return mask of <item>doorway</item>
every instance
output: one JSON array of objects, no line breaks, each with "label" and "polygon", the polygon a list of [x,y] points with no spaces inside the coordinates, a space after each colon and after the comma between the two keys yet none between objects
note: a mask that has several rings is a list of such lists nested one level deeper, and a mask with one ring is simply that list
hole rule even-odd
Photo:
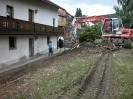
[{"label": "doorway", "polygon": [[33,38],[29,38],[29,57],[34,56],[34,39]]},{"label": "doorway", "polygon": [[47,44],[49,44],[50,40],[50,36],[47,36]]}]

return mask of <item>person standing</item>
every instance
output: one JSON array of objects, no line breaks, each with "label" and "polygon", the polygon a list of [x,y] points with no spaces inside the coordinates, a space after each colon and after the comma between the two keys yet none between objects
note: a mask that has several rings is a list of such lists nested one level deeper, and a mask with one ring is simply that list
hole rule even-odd
[{"label": "person standing", "polygon": [[50,41],[49,45],[48,43],[49,51],[49,55],[48,53],[49,57],[51,55],[53,55],[53,50],[52,41]]},{"label": "person standing", "polygon": [[60,50],[60,53],[62,53],[63,44],[64,40],[64,38],[60,35],[58,38],[58,42]]}]

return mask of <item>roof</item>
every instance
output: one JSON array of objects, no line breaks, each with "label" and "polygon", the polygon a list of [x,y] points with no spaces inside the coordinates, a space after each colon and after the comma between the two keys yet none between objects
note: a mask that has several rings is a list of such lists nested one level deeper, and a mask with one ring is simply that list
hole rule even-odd
[{"label": "roof", "polygon": [[58,15],[64,16],[65,18],[66,14],[66,11],[62,9],[58,9]]},{"label": "roof", "polygon": [[53,2],[49,0],[41,0],[49,4],[58,8],[60,8],[64,10],[66,10]]}]

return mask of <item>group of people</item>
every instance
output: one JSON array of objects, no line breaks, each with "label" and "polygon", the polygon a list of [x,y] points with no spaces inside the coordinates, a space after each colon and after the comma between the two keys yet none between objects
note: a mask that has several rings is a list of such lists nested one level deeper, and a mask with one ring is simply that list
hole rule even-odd
[{"label": "group of people", "polygon": [[[64,38],[60,35],[58,38],[58,44],[60,49],[60,53],[62,53],[63,44],[64,40]],[[53,48],[52,41],[50,41],[48,45],[49,49],[49,55],[48,53],[49,57],[51,55],[53,55]]]}]

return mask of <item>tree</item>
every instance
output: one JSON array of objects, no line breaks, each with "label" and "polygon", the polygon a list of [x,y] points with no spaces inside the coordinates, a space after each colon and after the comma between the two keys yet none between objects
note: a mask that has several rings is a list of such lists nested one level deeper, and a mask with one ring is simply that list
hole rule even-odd
[{"label": "tree", "polygon": [[121,5],[121,8],[120,8],[116,6],[114,8],[116,12],[117,17],[118,16],[122,18],[121,19],[123,20],[124,27],[126,27],[133,28],[133,5],[132,7],[133,3],[133,0],[118,0],[116,1],[120,4],[118,5]]},{"label": "tree", "polygon": [[75,17],[78,17],[78,7],[75,14]]},{"label": "tree", "polygon": [[87,42],[93,42],[96,38],[95,39],[95,34],[91,32],[85,32],[79,35],[79,41],[80,43]]},{"label": "tree", "polygon": [[85,32],[90,32],[95,33],[96,37],[96,38],[100,38],[102,34],[101,29],[101,27],[102,23],[100,22],[95,23],[93,26],[86,26],[84,29]]},{"label": "tree", "polygon": [[79,11],[78,16],[81,17],[82,16],[82,12],[80,8],[79,7]]},{"label": "tree", "polygon": [[97,22],[97,23],[94,24],[96,25],[91,26],[91,32],[95,33],[96,37],[97,38],[101,38],[102,35],[101,28],[102,23],[101,22]]},{"label": "tree", "polygon": [[96,24],[92,26],[85,25],[84,30],[84,32],[78,35],[79,39],[79,41],[80,43],[85,42],[91,41],[91,42],[95,40],[97,38],[101,38],[102,33],[101,30],[101,24],[103,23],[99,22],[98,23],[94,23]]},{"label": "tree", "polygon": [[120,17],[124,15],[123,12],[119,7],[115,6],[114,7],[115,12],[116,11],[115,15],[116,17]]},{"label": "tree", "polygon": [[75,17],[81,17],[82,16],[82,12],[80,8],[77,8],[75,15]]}]

